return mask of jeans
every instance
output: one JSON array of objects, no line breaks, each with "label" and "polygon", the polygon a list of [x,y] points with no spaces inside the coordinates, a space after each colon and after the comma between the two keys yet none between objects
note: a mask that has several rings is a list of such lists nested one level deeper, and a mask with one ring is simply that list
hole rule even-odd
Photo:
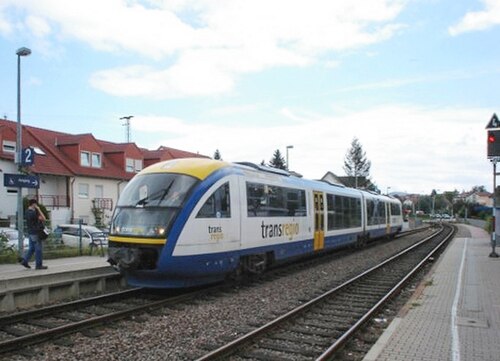
[{"label": "jeans", "polygon": [[27,251],[24,256],[24,263],[28,263],[34,253],[35,255],[35,266],[37,267],[41,267],[42,265],[42,253],[43,249],[42,245],[42,241],[40,241],[38,235],[36,234],[29,234],[29,246]]}]

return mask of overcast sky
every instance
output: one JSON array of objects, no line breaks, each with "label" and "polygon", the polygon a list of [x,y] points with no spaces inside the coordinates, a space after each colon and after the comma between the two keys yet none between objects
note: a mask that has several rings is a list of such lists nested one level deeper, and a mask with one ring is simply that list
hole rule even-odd
[{"label": "overcast sky", "polygon": [[500,0],[247,0],[152,0],[148,1],[92,0],[0,0],[0,116],[16,121],[16,100],[17,48],[24,46],[32,49],[32,54],[22,59],[22,120],[24,124],[70,133],[93,133],[96,138],[116,142],[126,142],[126,134],[121,117],[131,115],[131,136],[138,146],[153,149],[163,145],[212,156],[217,148],[226,161],[268,162],[277,148],[286,156],[286,145],[294,145],[289,151],[290,168],[309,178],[319,178],[329,171],[342,176],[344,157],[354,137],[358,138],[372,164],[371,176],[381,190],[427,193],[432,191],[467,190],[478,184],[492,190],[492,165],[486,158],[486,125],[495,111],[500,113]]}]

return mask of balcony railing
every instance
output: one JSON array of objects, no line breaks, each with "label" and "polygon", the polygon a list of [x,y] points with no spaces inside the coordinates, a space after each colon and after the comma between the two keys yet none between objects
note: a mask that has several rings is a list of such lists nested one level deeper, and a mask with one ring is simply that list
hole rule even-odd
[{"label": "balcony railing", "polygon": [[55,209],[60,208],[68,208],[69,206],[69,197],[64,195],[39,195],[38,198],[38,202],[42,204],[46,207]]},{"label": "balcony railing", "polygon": [[94,207],[98,209],[108,210],[112,210],[113,208],[113,199],[111,198],[94,198],[92,201]]},{"label": "balcony railing", "polygon": [[[49,209],[66,208],[70,207],[70,201],[69,196],[61,195],[38,195],[38,202],[42,204]],[[94,198],[92,201],[93,207],[104,210],[113,210],[113,198]]]}]

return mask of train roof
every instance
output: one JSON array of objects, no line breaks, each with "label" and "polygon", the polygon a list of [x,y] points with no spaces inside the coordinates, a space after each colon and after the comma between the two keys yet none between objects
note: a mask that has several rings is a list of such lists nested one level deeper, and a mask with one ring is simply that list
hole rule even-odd
[{"label": "train roof", "polygon": [[231,163],[222,161],[203,158],[179,158],[181,159],[170,160],[156,163],[142,170],[139,174],[162,173],[174,173],[190,175],[201,180],[206,178],[214,172],[220,169],[231,166]]},{"label": "train roof", "polygon": [[390,201],[399,201],[392,197],[378,194],[373,192],[351,188],[319,180],[311,180],[302,178],[302,175],[284,170],[256,164],[249,162],[239,162],[231,163],[223,161],[204,158],[181,158],[179,159],[165,161],[154,164],[142,170],[139,174],[162,173],[174,173],[190,175],[198,179],[203,180],[216,171],[226,168],[230,168],[259,173],[263,175],[267,174],[270,178],[279,179],[286,184],[298,186],[306,186],[320,190],[327,191],[333,188],[337,189],[337,193],[340,193],[360,196],[363,193],[365,197],[374,198],[384,198]]}]

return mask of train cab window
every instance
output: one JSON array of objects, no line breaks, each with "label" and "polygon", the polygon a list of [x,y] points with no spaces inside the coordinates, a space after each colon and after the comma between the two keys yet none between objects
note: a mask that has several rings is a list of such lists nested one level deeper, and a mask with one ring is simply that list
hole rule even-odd
[{"label": "train cab window", "polygon": [[127,185],[121,194],[111,222],[110,234],[120,236],[135,236],[155,238],[164,238],[169,231],[172,224],[194,186],[199,182],[196,178],[185,175],[166,173],[152,173],[135,176]]},{"label": "train cab window", "polygon": [[229,181],[218,188],[206,201],[202,207],[197,214],[197,218],[231,218],[230,205],[230,190]]}]

